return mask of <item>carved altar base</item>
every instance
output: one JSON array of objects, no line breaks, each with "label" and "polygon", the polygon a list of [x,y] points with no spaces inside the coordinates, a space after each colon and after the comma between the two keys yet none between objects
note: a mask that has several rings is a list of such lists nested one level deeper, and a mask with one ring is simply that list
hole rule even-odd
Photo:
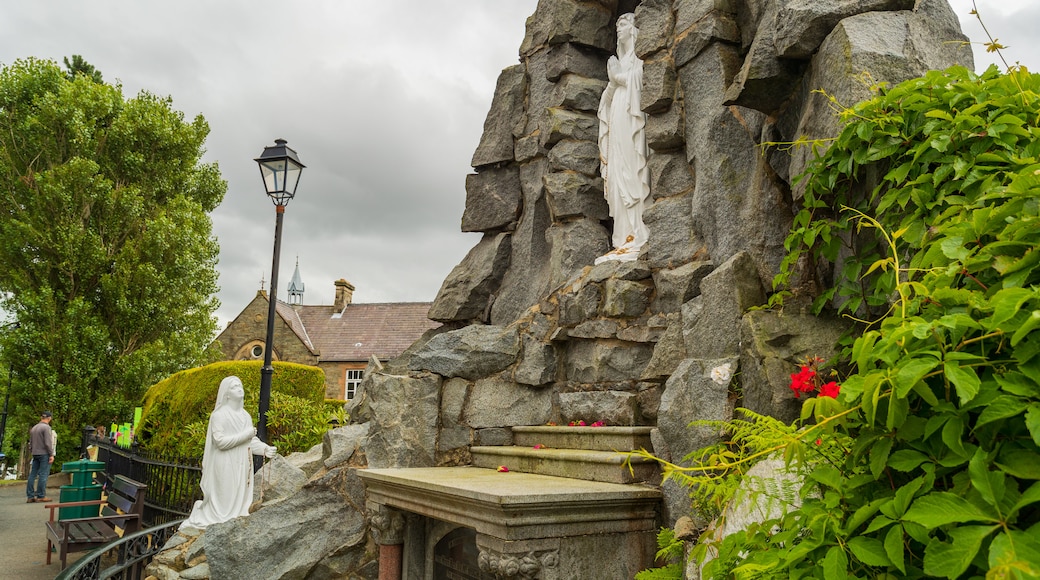
[{"label": "carved altar base", "polygon": [[399,577],[381,568],[380,580],[431,580],[435,578],[482,579],[566,580],[576,578],[628,578],[653,564],[656,532],[660,524],[661,491],[641,485],[627,485],[469,467],[358,470],[367,490],[367,503],[377,543],[383,547],[401,545],[402,563]]}]

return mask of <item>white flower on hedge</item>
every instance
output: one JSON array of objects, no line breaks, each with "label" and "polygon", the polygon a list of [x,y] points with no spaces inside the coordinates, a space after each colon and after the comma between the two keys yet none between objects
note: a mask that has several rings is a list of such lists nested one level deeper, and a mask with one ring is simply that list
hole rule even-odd
[{"label": "white flower on hedge", "polygon": [[711,379],[719,385],[727,385],[730,381],[732,377],[732,363],[726,363],[712,369],[710,373]]}]

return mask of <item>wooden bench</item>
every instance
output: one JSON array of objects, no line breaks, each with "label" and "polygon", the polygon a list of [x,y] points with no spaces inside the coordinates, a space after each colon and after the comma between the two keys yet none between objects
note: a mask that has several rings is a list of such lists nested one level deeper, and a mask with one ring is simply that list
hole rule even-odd
[{"label": "wooden bench", "polygon": [[[62,566],[65,570],[67,554],[71,552],[91,550],[119,538],[123,534],[139,530],[143,514],[146,485],[118,474],[109,483],[106,490],[107,495],[106,499],[100,500],[46,504],[44,507],[50,509],[50,520],[46,523],[47,531],[47,551],[46,564],[51,564],[51,551],[57,546]],[[99,516],[92,517],[55,520],[55,509],[90,505],[100,505]],[[120,528],[122,533],[117,532],[115,528]]]}]

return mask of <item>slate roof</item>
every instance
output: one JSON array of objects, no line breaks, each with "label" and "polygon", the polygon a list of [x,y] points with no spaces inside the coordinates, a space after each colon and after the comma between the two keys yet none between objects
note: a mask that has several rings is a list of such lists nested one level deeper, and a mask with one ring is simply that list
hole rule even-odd
[{"label": "slate roof", "polygon": [[319,362],[342,361],[366,362],[374,355],[381,360],[387,360],[400,354],[427,330],[441,325],[426,317],[432,303],[350,303],[340,312],[329,306],[292,306],[279,300],[276,305],[276,311],[311,350],[320,353]]}]

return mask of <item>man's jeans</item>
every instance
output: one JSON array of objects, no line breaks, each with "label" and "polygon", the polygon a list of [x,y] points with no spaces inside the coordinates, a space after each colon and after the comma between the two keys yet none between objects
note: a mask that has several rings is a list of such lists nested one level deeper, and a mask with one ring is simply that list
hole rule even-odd
[{"label": "man's jeans", "polygon": [[[31,466],[27,484],[27,498],[32,498],[39,499],[45,497],[46,493],[46,485],[50,469],[49,457],[46,453],[41,455],[33,455],[31,462]],[[36,486],[34,491],[34,482]]]}]

